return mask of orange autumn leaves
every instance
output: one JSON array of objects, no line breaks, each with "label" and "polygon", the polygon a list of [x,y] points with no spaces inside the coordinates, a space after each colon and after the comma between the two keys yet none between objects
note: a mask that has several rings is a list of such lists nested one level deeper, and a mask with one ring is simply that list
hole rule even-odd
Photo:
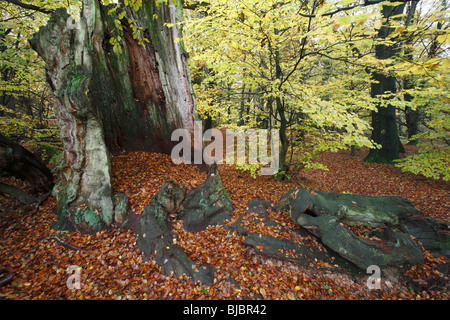
[{"label": "orange autumn leaves", "polygon": [[[157,264],[143,255],[136,246],[136,237],[133,232],[117,229],[103,231],[91,236],[77,233],[66,234],[50,230],[50,226],[56,219],[54,212],[56,205],[54,198],[49,198],[34,216],[29,215],[11,200],[2,199],[0,210],[0,265],[15,275],[12,284],[0,288],[0,297],[11,299],[243,299],[448,299],[448,293],[435,289],[418,292],[411,290],[403,283],[397,284],[383,277],[381,290],[368,290],[366,285],[367,275],[356,276],[333,271],[320,271],[315,260],[305,267],[255,255],[243,242],[243,236],[235,232],[228,232],[223,226],[211,226],[202,232],[191,233],[184,230],[181,221],[174,221],[175,243],[182,247],[190,259],[199,266],[205,262],[216,269],[213,285],[207,286],[179,277],[164,275]],[[445,216],[442,207],[432,198],[427,202],[426,192],[434,191],[434,197],[439,197],[445,206],[445,185],[415,178],[403,173],[392,172],[391,167],[361,164],[361,157],[353,158],[344,153],[327,155],[324,160],[329,161],[331,172],[307,171],[301,173],[302,180],[295,179],[285,182],[278,182],[270,177],[259,177],[255,180],[248,174],[227,166],[220,166],[219,172],[235,209],[231,223],[244,215],[248,231],[301,242],[303,238],[289,231],[297,227],[286,213],[278,214],[269,211],[268,218],[277,222],[278,227],[252,222],[258,218],[245,213],[249,200],[264,199],[276,204],[283,194],[299,184],[318,190],[361,193],[387,193],[406,197],[410,195],[431,215],[436,212],[438,217]],[[112,158],[113,191],[126,193],[130,200],[130,208],[141,213],[166,179],[173,179],[190,190],[203,182],[207,176],[191,165],[174,165],[169,157],[161,154],[137,152]],[[441,257],[435,257],[425,250],[425,265],[410,268],[406,274],[417,281],[441,281],[446,276],[437,269],[449,261]],[[71,264],[81,267],[81,288],[77,290],[68,290],[66,282],[68,275],[66,271]],[[75,246],[86,248],[78,251],[69,250],[55,241],[44,240],[54,235]],[[384,189],[375,181],[381,174],[385,178]],[[391,179],[398,185],[410,184],[410,194],[406,188],[396,188]],[[313,248],[324,250],[320,243],[312,242]],[[372,178],[377,189],[369,190]],[[299,253],[287,251],[281,254],[294,255]]]},{"label": "orange autumn leaves", "polygon": [[158,191],[164,181],[171,179],[183,186],[189,191],[203,182],[206,178],[206,174],[199,171],[198,168],[184,164],[175,165],[169,156],[157,153],[136,152],[115,157],[111,161],[113,189],[117,192],[123,192],[128,196],[131,209],[137,213],[141,213]]}]

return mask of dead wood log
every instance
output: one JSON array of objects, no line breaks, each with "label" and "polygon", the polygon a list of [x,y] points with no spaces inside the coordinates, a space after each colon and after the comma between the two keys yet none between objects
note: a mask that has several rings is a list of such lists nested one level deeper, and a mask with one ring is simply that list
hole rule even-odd
[{"label": "dead wood log", "polygon": [[16,187],[0,183],[0,193],[9,195],[20,201],[22,203],[26,205],[31,205],[38,202],[38,199],[32,195],[29,194]]},{"label": "dead wood log", "polygon": [[5,177],[13,176],[21,180],[26,181],[37,191],[42,192],[47,192],[51,190],[53,186],[53,177],[50,170],[30,152],[15,142],[9,139],[0,133],[0,176]]},{"label": "dead wood log", "polygon": [[[376,197],[324,192],[310,192],[303,188],[299,187],[285,194],[277,205],[278,210],[289,209],[291,218],[301,226],[320,238],[323,244],[364,270],[371,265],[376,265],[380,267],[422,264],[424,260],[421,247],[411,238],[404,221],[414,215],[420,213],[408,200],[400,197]],[[379,228],[377,235],[379,242],[357,236],[345,225],[352,225]]]}]

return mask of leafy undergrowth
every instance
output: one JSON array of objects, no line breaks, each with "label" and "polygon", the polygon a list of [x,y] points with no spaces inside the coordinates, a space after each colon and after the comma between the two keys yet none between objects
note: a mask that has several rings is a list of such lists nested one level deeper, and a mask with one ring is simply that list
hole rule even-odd
[{"label": "leafy undergrowth", "polygon": [[[404,275],[391,278],[383,276],[380,290],[368,290],[367,285],[368,275],[343,272],[335,265],[325,271],[317,260],[305,266],[257,256],[243,244],[243,237],[235,232],[227,232],[223,226],[211,226],[199,233],[190,233],[183,230],[181,221],[175,221],[176,243],[185,249],[189,257],[199,265],[206,262],[216,268],[214,284],[208,287],[185,278],[164,275],[151,259],[146,259],[136,246],[136,238],[133,232],[115,228],[92,235],[67,234],[51,230],[50,225],[57,220],[54,214],[56,206],[55,198],[49,198],[34,215],[34,207],[26,207],[11,199],[2,199],[0,214],[0,266],[14,274],[13,282],[0,288],[0,297],[11,299],[264,299],[449,299],[443,283],[449,282],[444,270],[449,259],[434,256],[425,250],[425,265],[411,267],[406,273],[409,280],[421,286],[409,286]],[[324,154],[322,159],[331,171],[304,171],[299,176],[283,183],[264,176],[254,179],[247,174],[225,165],[219,167],[221,177],[235,208],[233,222],[243,215],[250,200],[264,199],[276,204],[283,194],[299,184],[317,190],[374,195],[397,195],[410,199],[426,215],[444,222],[449,222],[449,184],[405,173],[391,166],[362,163],[362,154],[352,158],[347,152],[335,154]],[[142,211],[165,180],[173,179],[190,190],[203,182],[207,176],[194,167],[186,165],[174,166],[169,156],[139,152],[112,158],[113,185],[116,192],[124,192],[129,196],[131,209],[138,213]],[[298,228],[286,213],[278,214],[270,213],[269,218],[277,221],[281,229],[250,224],[245,227],[252,231],[301,242],[301,237],[287,231]],[[70,275],[66,270],[73,265],[81,267],[81,289],[71,291],[66,284]],[[326,250],[319,242],[314,240],[306,242],[317,250]],[[69,244],[81,249],[73,250],[62,244]]]}]

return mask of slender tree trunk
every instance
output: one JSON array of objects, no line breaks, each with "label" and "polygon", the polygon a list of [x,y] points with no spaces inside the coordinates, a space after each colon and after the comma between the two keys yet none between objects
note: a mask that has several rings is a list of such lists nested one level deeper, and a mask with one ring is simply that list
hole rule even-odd
[{"label": "slender tree trunk", "polygon": [[[405,108],[405,117],[407,130],[408,144],[413,145],[417,145],[418,141],[417,139],[412,139],[413,136],[419,133],[418,126],[420,114],[418,107],[414,108],[407,106]],[[417,6],[417,2],[412,2],[408,4],[405,23],[405,27],[407,27],[414,22],[414,18],[416,11]],[[417,85],[414,75],[410,75],[404,77],[403,84],[403,89],[406,90],[413,89]],[[405,58],[413,62],[413,50],[411,40],[407,41],[405,44],[406,49],[404,53]],[[404,100],[407,102],[412,102],[415,97],[407,92],[404,96]]]},{"label": "slender tree trunk", "polygon": [[277,176],[279,180],[284,180],[286,177],[289,170],[289,167],[287,163],[287,153],[289,149],[289,139],[287,136],[287,126],[288,122],[285,115],[284,105],[278,96],[276,99],[276,105],[280,118],[280,137],[281,147],[279,153],[279,170],[280,174]]},{"label": "slender tree trunk", "polygon": [[[418,106],[416,109],[406,106],[405,111],[405,116],[407,131],[408,140],[409,140],[408,144],[413,145],[418,145],[418,139],[413,139],[411,138],[419,133],[419,120],[421,111]],[[416,85],[414,79],[408,77],[404,82],[404,89],[413,89]],[[404,96],[404,100],[407,102],[411,102],[414,98],[411,94],[407,93]]]},{"label": "slender tree trunk", "polygon": [[272,97],[268,97],[266,103],[266,108],[269,113],[268,122],[268,129],[271,130],[272,130],[273,126],[273,121],[277,122],[276,121],[276,119],[273,113],[273,99]]},{"label": "slender tree trunk", "polygon": [[[68,22],[69,17],[64,9],[58,9],[30,42],[32,46],[45,61],[48,84],[57,101],[55,107],[64,146],[65,166],[54,189],[58,202],[58,212],[60,219],[56,227],[90,233],[103,229],[114,223],[114,209],[109,154],[140,150],[169,153],[176,142],[170,142],[173,129],[186,128],[193,134],[196,114],[186,60],[181,43],[173,41],[181,35],[177,23],[182,17],[182,9],[180,1],[174,6],[163,3],[158,7],[153,0],[144,1],[138,12],[126,7],[126,14],[121,21],[122,31],[115,26],[114,20],[119,18],[114,14],[108,15],[108,9],[97,0],[84,0],[78,28],[73,28]],[[150,41],[140,45],[135,38],[128,19],[134,20],[137,27],[142,27],[143,34]],[[110,43],[111,36],[123,39],[122,52],[115,51]],[[171,29],[165,23],[174,24]]]},{"label": "slender tree trunk", "polygon": [[248,111],[246,117],[244,116],[245,108],[245,101],[246,103],[245,94],[245,84],[244,82],[241,95],[241,99],[239,113],[239,119],[237,124],[238,126],[242,126],[245,125],[248,120]]},{"label": "slender tree trunk", "polygon": [[[280,97],[278,95],[275,100],[277,112],[280,118],[280,137],[281,147],[279,153],[279,171],[276,179],[282,180],[286,179],[289,170],[289,166],[286,162],[287,158],[287,154],[289,147],[289,140],[287,136],[287,129],[288,121],[286,117],[285,110],[285,106]],[[277,46],[275,49],[274,61],[275,63],[275,75],[276,79],[282,80],[282,72],[280,60],[280,54]],[[276,30],[275,29],[276,36],[280,31]]]},{"label": "slender tree trunk", "polygon": [[[379,104],[376,111],[372,111],[372,139],[382,147],[379,149],[371,149],[365,160],[369,162],[386,163],[392,163],[392,161],[399,158],[399,138],[397,128],[395,107],[389,102],[387,97],[385,105]],[[405,3],[395,6],[389,6],[383,5],[382,10],[383,24],[380,29],[377,37],[382,41],[386,39],[393,33],[394,29],[391,25],[390,21],[399,21],[401,18],[397,16],[402,14],[405,7]],[[396,94],[397,90],[396,77],[382,72],[373,72],[372,77],[375,81],[371,86],[371,96],[374,97],[388,93]],[[376,57],[381,60],[394,58],[398,51],[398,45],[376,44]]]},{"label": "slender tree trunk", "polygon": [[[6,93],[2,91],[0,97],[0,104],[4,106],[8,109],[14,110],[16,103],[16,98],[12,95]],[[11,67],[5,67],[0,70],[0,80],[5,83],[8,82],[14,78],[14,69]],[[1,34],[0,32],[0,53],[4,53],[7,49],[7,46],[3,44],[7,35],[13,31],[12,27],[8,29],[5,28]],[[3,110],[1,115],[3,116]]]}]

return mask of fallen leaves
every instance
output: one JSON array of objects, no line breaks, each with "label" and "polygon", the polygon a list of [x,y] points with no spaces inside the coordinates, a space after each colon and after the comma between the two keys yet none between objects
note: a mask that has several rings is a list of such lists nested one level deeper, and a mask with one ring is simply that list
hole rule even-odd
[{"label": "fallen leaves", "polygon": [[[325,153],[321,155],[321,162],[327,166],[330,171],[316,170],[302,170],[299,177],[303,179],[303,185],[313,190],[377,196],[400,196],[409,199],[418,209],[431,218],[446,222],[450,221],[450,182],[430,179],[423,176],[401,171],[401,169],[394,166],[363,162],[363,158],[367,155],[368,148],[359,148],[356,156],[351,156],[349,151],[341,151],[335,154]],[[405,145],[408,155],[417,152],[416,146]]]},{"label": "fallen leaves", "polygon": [[184,186],[188,191],[200,185],[206,178],[206,173],[202,173],[196,167],[184,164],[175,165],[169,156],[158,153],[135,152],[130,154],[122,155],[112,158],[111,162],[113,187],[116,192],[123,192],[128,196],[129,200],[130,208],[137,213],[142,212],[144,208],[148,205],[153,197],[158,191],[164,181],[171,179],[175,180],[178,184]]},{"label": "fallen leaves", "polygon": [[[193,282],[184,276],[164,275],[151,257],[146,257],[136,248],[136,237],[133,232],[117,229],[106,230],[93,235],[67,234],[51,230],[50,226],[55,220],[56,200],[50,197],[35,215],[30,215],[12,199],[3,199],[0,211],[0,266],[14,274],[12,283],[0,288],[0,297],[11,299],[196,299],[373,299],[448,299],[448,293],[439,289],[439,284],[449,278],[442,270],[448,260],[425,251],[425,265],[410,268],[406,274],[417,285],[412,289],[405,283],[396,283],[382,277],[382,290],[368,290],[366,283],[368,275],[354,275],[343,273],[336,267],[330,271],[321,271],[321,261],[311,261],[310,266],[301,266],[288,262],[256,256],[243,243],[243,236],[222,226],[211,226],[201,232],[193,233],[185,231],[181,221],[175,220],[173,226],[176,237],[172,244],[182,247],[190,259],[200,267],[206,263],[214,267],[216,271],[213,285],[207,286]],[[303,186],[317,190],[376,195],[396,195],[408,198],[429,216],[448,222],[449,187],[447,183],[437,182],[404,173],[394,167],[362,163],[361,157],[350,157],[347,153],[323,154],[323,160],[329,168],[329,172],[315,170],[301,172]],[[286,213],[269,212],[267,221],[256,215],[245,215],[249,200],[264,199],[276,204],[283,194],[299,184],[295,179],[279,183],[267,175],[254,179],[248,174],[223,164],[219,169],[219,173],[235,208],[232,223],[242,216],[246,228],[251,232],[277,237],[307,244],[318,252],[326,249],[312,237],[306,237],[292,231],[298,227]],[[193,166],[173,164],[169,156],[137,152],[112,158],[113,185],[115,192],[124,192],[129,197],[131,210],[142,212],[165,180],[172,179],[190,190],[206,180],[206,175]],[[71,291],[67,285],[68,276],[67,268],[72,265],[81,267],[81,289]],[[51,237],[57,237],[66,243],[86,250],[70,250],[57,241],[42,241]],[[301,254],[290,249],[279,253],[289,257]],[[354,232],[363,236],[366,230],[354,228]],[[269,220],[277,222],[276,226],[268,224]],[[261,245],[258,250],[265,251]]]}]

